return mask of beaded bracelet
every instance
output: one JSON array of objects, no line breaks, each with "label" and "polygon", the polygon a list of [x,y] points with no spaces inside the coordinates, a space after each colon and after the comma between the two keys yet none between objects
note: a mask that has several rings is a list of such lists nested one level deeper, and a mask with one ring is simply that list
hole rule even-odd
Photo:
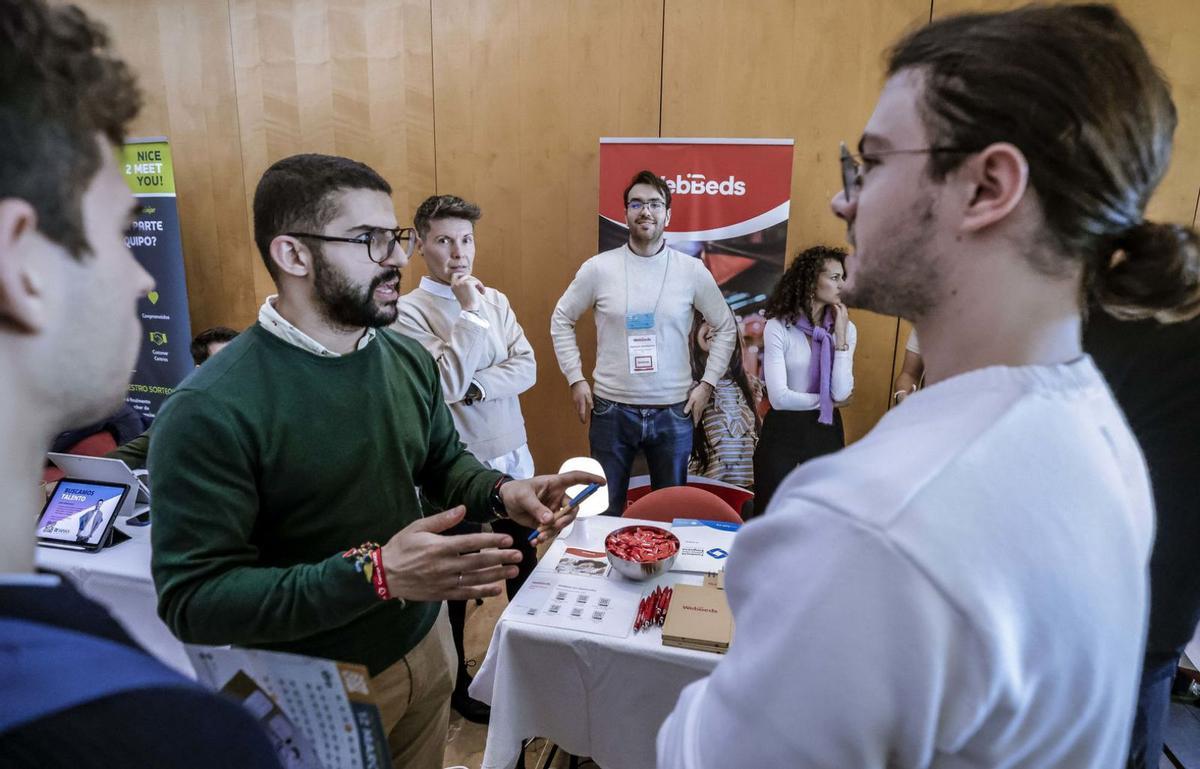
[{"label": "beaded bracelet", "polygon": [[382,600],[387,600],[391,598],[386,581],[386,577],[382,562],[382,555],[380,547],[377,543],[368,541],[343,553],[344,558],[353,560],[355,570],[363,575],[372,586],[377,596]]}]

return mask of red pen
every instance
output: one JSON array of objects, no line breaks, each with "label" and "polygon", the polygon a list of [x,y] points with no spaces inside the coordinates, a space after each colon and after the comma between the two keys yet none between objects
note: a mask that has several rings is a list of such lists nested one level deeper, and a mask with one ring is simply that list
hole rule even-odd
[{"label": "red pen", "polygon": [[646,626],[648,615],[650,600],[650,596],[646,596],[641,600],[634,628],[635,632],[639,632]]},{"label": "red pen", "polygon": [[657,603],[658,598],[660,594],[660,588],[656,588],[653,592],[646,597],[646,605],[642,625],[643,629],[647,628],[654,622],[654,609]]}]

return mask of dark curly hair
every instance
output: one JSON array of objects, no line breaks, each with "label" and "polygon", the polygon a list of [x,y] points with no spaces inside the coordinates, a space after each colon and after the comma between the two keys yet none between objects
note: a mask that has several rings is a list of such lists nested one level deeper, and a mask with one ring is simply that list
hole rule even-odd
[{"label": "dark curly hair", "polygon": [[128,124],[140,110],[142,98],[130,69],[110,52],[106,30],[75,6],[49,6],[42,0],[5,0],[0,3],[0,197],[26,200],[36,211],[39,232],[77,258],[90,251],[83,224],[82,196],[104,161],[111,162],[111,156],[102,152],[95,135],[100,134],[116,146],[124,141]]},{"label": "dark curly hair", "polygon": [[764,311],[766,318],[776,318],[788,324],[794,324],[802,315],[815,325],[817,321],[810,317],[812,299],[818,278],[828,260],[836,260],[845,272],[845,260],[847,253],[844,249],[818,245],[806,249],[798,254],[783,274],[767,302]]}]

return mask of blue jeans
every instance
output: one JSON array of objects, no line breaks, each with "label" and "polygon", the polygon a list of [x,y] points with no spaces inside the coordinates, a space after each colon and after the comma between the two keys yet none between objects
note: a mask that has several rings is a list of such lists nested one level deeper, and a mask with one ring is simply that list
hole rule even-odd
[{"label": "blue jeans", "polygon": [[691,418],[683,413],[684,402],[666,407],[642,407],[618,403],[595,396],[589,430],[590,454],[601,463],[606,476],[609,501],[608,515],[620,516],[624,511],[631,467],[638,449],[644,452],[649,468],[651,484],[654,489],[685,484],[689,457],[692,449],[693,424]]},{"label": "blue jeans", "polygon": [[1145,662],[1140,684],[1131,741],[1128,769],[1157,769],[1163,750],[1163,736],[1167,719],[1171,690],[1178,662],[1178,655],[1169,655],[1164,659],[1148,657]]}]

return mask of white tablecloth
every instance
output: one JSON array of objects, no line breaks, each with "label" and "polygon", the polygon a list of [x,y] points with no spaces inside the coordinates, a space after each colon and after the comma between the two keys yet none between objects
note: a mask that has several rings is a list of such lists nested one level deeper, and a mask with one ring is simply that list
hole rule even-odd
[{"label": "white tablecloth", "polygon": [[193,678],[194,672],[183,647],[157,615],[157,599],[150,571],[150,528],[124,525],[123,519],[114,526],[131,536],[130,540],[94,553],[40,547],[36,547],[36,563],[38,567],[58,573],[68,578],[82,593],[105,606],[132,637],[151,653],[168,665]]},{"label": "white tablecloth", "polygon": [[[493,706],[482,769],[507,769],[515,765],[523,739],[544,736],[571,754],[590,757],[607,769],[650,769],[655,766],[655,738],[659,727],[673,708],[683,687],[711,672],[721,655],[662,646],[660,627],[618,638],[524,623],[510,618],[508,609],[496,626],[484,664],[475,676],[470,694]],[[567,545],[602,551],[604,537],[613,529],[641,521],[602,516],[588,520],[567,538],[552,545],[534,573],[553,570]],[[643,583],[647,592],[658,584],[701,583],[701,575],[669,573],[655,581]]]}]

